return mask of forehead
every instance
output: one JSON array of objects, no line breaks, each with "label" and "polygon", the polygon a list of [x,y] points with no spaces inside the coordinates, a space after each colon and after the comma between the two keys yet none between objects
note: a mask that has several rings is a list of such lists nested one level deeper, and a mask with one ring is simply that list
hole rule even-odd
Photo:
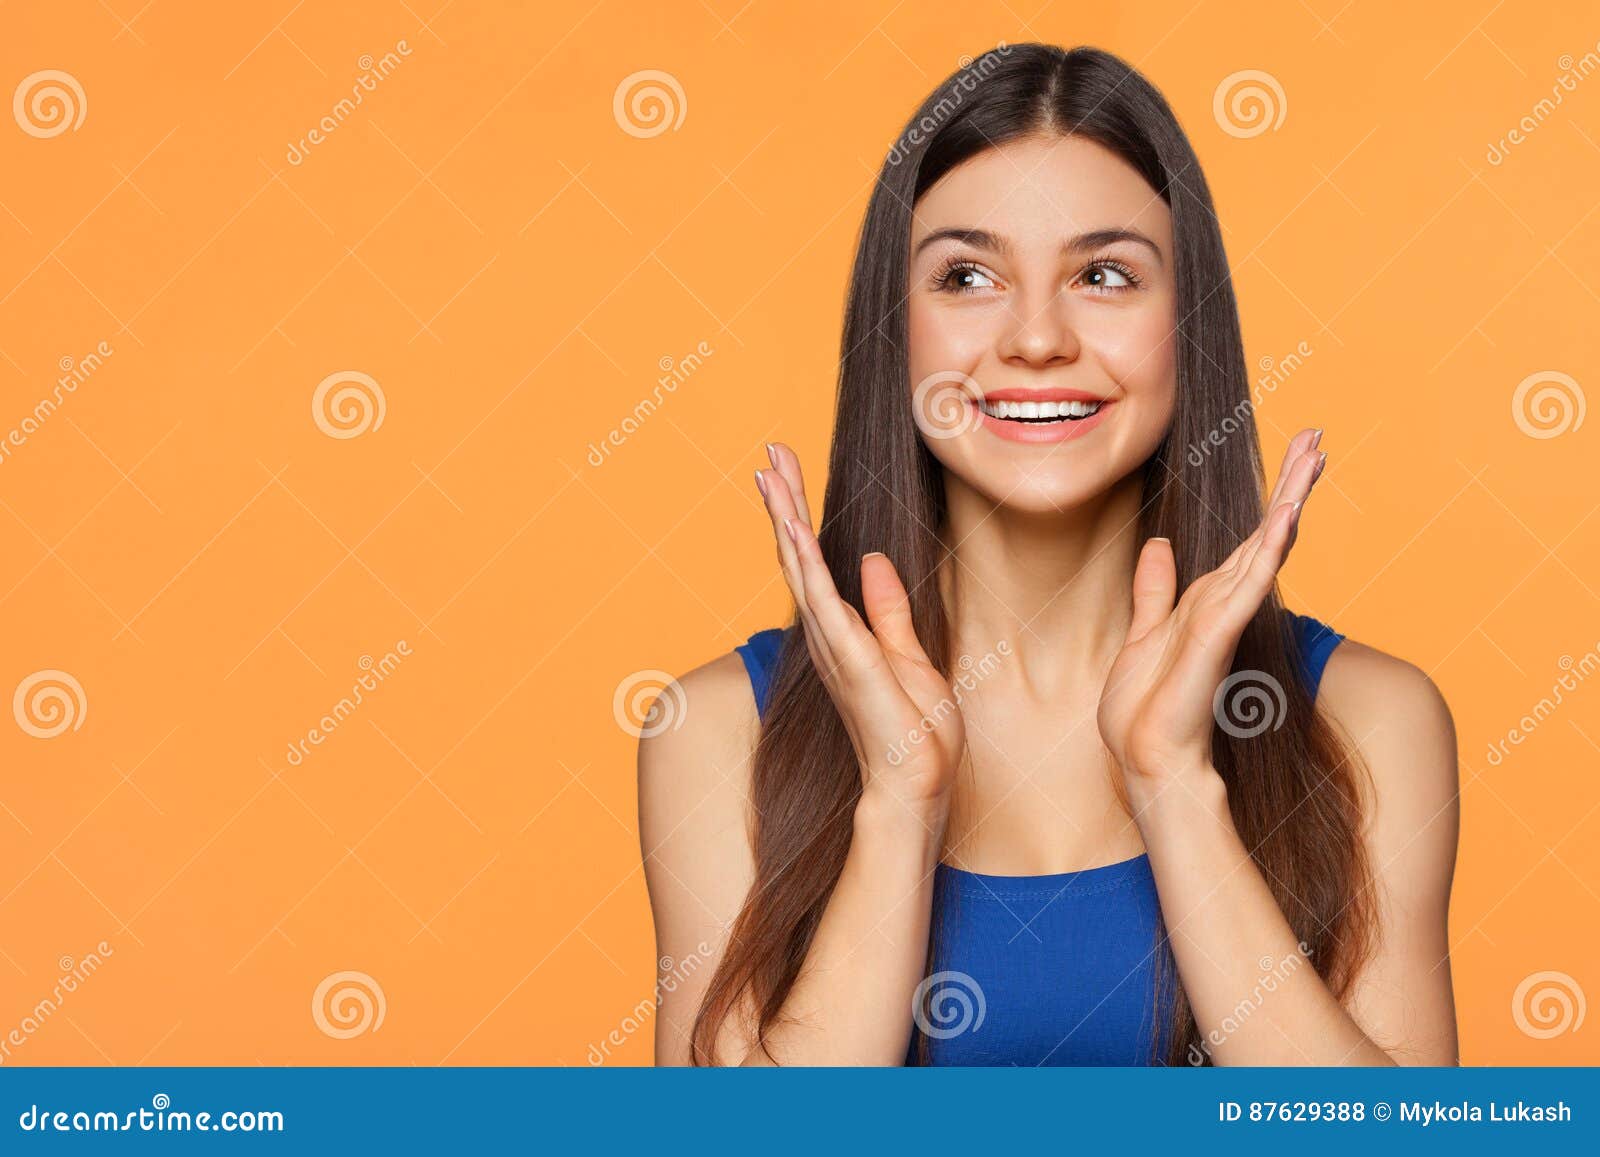
[{"label": "forehead", "polygon": [[1062,237],[1082,231],[1113,226],[1135,227],[1171,252],[1170,212],[1165,202],[1132,166],[1105,147],[1082,137],[1020,138],[975,155],[945,174],[916,203],[912,226],[911,245],[936,229],[953,226],[986,228],[1002,234],[1018,244],[1041,243],[1053,247]]}]

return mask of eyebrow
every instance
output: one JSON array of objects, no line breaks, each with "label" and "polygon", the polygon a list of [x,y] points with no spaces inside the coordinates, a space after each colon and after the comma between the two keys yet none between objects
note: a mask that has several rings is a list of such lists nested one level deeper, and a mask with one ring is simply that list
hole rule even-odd
[{"label": "eyebrow", "polygon": [[[1067,238],[1062,242],[1061,251],[1068,254],[1099,248],[1118,242],[1131,242],[1147,247],[1159,263],[1163,260],[1161,249],[1147,236],[1133,229],[1117,227],[1086,231]],[[1011,254],[1011,244],[1003,236],[984,229],[960,227],[946,227],[931,232],[918,243],[912,256],[916,257],[928,246],[942,240],[954,240],[970,246],[1006,255]]]}]

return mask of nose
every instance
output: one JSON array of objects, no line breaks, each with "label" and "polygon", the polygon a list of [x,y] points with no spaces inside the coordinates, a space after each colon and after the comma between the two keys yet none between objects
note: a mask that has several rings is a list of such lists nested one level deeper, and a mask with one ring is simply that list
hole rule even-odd
[{"label": "nose", "polygon": [[1081,343],[1070,320],[1070,303],[1066,296],[1053,287],[1035,293],[1014,295],[1008,314],[1006,331],[1000,343],[999,354],[1005,361],[1020,365],[1043,367],[1072,363],[1080,355]]}]

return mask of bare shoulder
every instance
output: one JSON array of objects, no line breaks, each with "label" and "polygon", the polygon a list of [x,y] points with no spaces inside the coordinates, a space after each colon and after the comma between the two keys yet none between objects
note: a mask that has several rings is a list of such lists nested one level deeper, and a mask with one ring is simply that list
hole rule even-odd
[{"label": "bare shoulder", "polygon": [[749,838],[750,765],[760,728],[748,675],[739,654],[731,652],[683,674],[661,694],[667,697],[660,729],[640,738],[638,757],[638,800],[642,857],[656,933],[662,997],[656,1027],[657,1064],[684,1064],[688,1058],[688,1037],[697,1010],[755,873]]},{"label": "bare shoulder", "polygon": [[1410,662],[1353,639],[1346,639],[1331,651],[1320,685],[1317,701],[1363,756],[1371,774],[1372,806],[1393,816],[1424,820],[1442,808],[1453,807],[1458,788],[1455,727],[1450,710],[1440,689],[1426,672]]},{"label": "bare shoulder", "polygon": [[663,723],[640,738],[638,757],[639,791],[642,823],[655,827],[660,838],[669,839],[685,824],[704,832],[705,824],[695,822],[696,814],[715,813],[725,818],[730,802],[739,805],[741,827],[744,819],[742,802],[748,795],[751,758],[760,727],[748,676],[740,656],[731,651],[680,676],[664,692]]}]

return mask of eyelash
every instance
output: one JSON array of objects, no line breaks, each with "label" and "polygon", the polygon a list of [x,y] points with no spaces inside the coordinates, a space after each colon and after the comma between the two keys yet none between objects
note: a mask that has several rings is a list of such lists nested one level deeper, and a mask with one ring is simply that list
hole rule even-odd
[{"label": "eyelash", "polygon": [[[969,258],[953,255],[942,263],[933,275],[933,282],[937,290],[958,294],[974,292],[973,290],[953,285],[952,280],[956,274],[967,271],[984,273],[978,264]],[[1078,277],[1098,268],[1108,268],[1122,275],[1130,283],[1125,286],[1089,287],[1096,292],[1115,293],[1141,288],[1142,280],[1133,269],[1124,263],[1109,256],[1099,256],[1087,262]]]}]

